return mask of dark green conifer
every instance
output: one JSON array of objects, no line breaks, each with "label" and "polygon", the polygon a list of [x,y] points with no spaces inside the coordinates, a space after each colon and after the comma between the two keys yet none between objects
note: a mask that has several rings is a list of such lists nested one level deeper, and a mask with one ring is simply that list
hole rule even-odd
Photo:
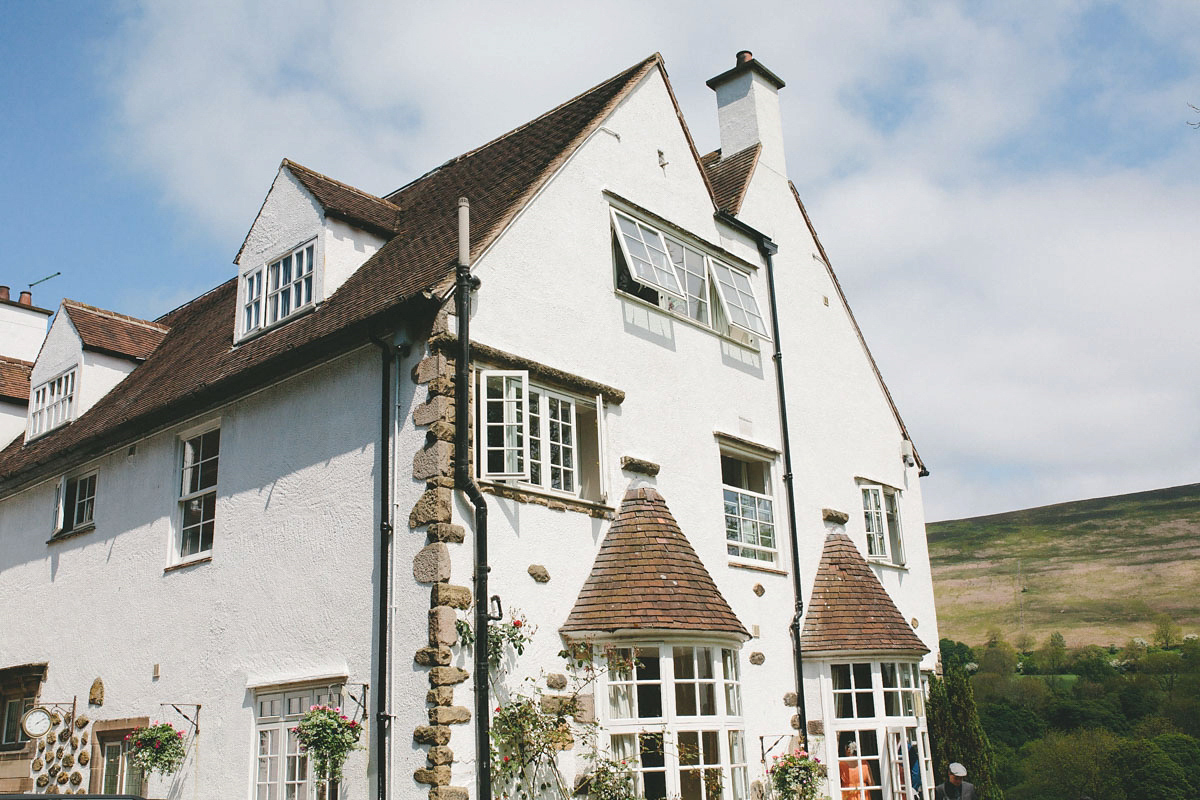
[{"label": "dark green conifer", "polygon": [[928,715],[928,724],[933,750],[936,785],[946,782],[949,764],[956,761],[963,764],[968,772],[968,781],[974,784],[983,800],[1003,800],[1003,794],[996,780],[992,746],[980,723],[970,683],[963,669],[953,667],[945,670],[944,680],[935,679],[931,682]]}]

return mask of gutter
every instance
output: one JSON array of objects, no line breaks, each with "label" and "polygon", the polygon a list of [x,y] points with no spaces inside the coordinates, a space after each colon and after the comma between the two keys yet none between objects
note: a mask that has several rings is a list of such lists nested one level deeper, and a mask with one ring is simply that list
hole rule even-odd
[{"label": "gutter", "polygon": [[794,613],[790,626],[793,640],[796,701],[799,732],[802,741],[807,742],[807,718],[803,679],[803,662],[801,640],[801,621],[803,614],[803,582],[801,572],[791,451],[780,332],[774,272],[773,256],[778,252],[778,246],[765,234],[748,225],[727,211],[718,210],[714,216],[719,221],[754,239],[766,265],[774,350],[772,356],[775,368],[784,463],[784,480],[786,488],[794,597]]},{"label": "gutter", "polygon": [[388,746],[391,716],[388,712],[388,671],[390,575],[390,547],[393,530],[392,513],[391,449],[393,445],[391,419],[391,372],[395,348],[370,333],[369,340],[381,349],[381,361],[380,436],[379,440],[380,456],[379,492],[380,498],[379,553],[380,574],[377,593],[377,602],[379,655],[377,663],[376,715],[377,729],[376,736],[377,800],[387,800],[387,784]]},{"label": "gutter", "polygon": [[458,349],[455,379],[455,485],[465,493],[474,507],[475,527],[474,598],[475,602],[473,687],[475,696],[477,800],[491,800],[489,668],[487,657],[488,627],[489,623],[487,529],[488,509],[482,492],[472,477],[469,462],[469,426],[470,412],[469,393],[470,341],[469,329],[471,292],[480,286],[480,280],[470,274],[469,200],[461,197],[458,202],[459,249],[455,287],[455,307]]}]

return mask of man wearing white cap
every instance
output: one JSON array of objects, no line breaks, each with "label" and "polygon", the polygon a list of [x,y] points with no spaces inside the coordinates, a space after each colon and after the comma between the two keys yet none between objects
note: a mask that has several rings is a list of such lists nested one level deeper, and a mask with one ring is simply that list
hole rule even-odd
[{"label": "man wearing white cap", "polygon": [[967,770],[961,763],[954,762],[949,765],[949,779],[947,783],[939,785],[935,788],[935,800],[979,800],[979,796],[973,784],[965,781]]}]

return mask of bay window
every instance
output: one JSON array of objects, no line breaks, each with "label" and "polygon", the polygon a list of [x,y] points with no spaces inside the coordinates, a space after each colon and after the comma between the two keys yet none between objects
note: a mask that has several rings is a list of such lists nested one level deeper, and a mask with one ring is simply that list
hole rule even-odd
[{"label": "bay window", "polygon": [[748,797],[747,750],[742,712],[738,650],[712,645],[684,645],[659,643],[609,649],[604,721],[611,757],[634,764],[639,796],[649,800],[678,797],[682,800],[743,800]]},{"label": "bay window", "polygon": [[[923,702],[924,698],[918,663],[911,661],[863,661],[830,664],[834,738],[836,745],[838,790],[831,795],[842,800],[911,800],[914,796],[927,800],[933,796],[932,767]],[[831,791],[835,773],[830,771]]]}]

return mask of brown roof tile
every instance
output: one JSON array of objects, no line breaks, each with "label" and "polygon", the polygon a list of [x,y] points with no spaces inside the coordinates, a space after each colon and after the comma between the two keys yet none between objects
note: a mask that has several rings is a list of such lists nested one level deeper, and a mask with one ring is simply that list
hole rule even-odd
[{"label": "brown roof tile", "polygon": [[30,376],[33,363],[5,356],[0,356],[0,398],[15,401],[24,404],[28,404],[30,393]]},{"label": "brown roof tile", "polygon": [[845,533],[834,533],[827,536],[817,572],[801,639],[804,652],[855,651],[891,651],[926,653],[930,650],[917,636],[902,616],[889,595],[850,538]]},{"label": "brown roof tile", "polygon": [[75,301],[64,299],[63,308],[79,335],[85,349],[137,360],[145,360],[162,341],[169,330],[166,326],[98,308]]},{"label": "brown roof tile", "polygon": [[[388,329],[428,309],[422,293],[452,277],[457,254],[457,197],[467,196],[472,202],[471,252],[480,253],[639,80],[662,62],[657,54],[517,129],[438,168],[381,200],[401,208],[402,228],[318,308],[260,336],[232,347],[237,282],[235,277],[156,321],[171,330],[147,360],[80,418],[25,445],[22,436],[0,453],[0,494],[12,491],[207,409],[367,341],[368,332]],[[360,192],[352,199],[334,187],[320,184],[327,200],[347,206],[371,196]],[[285,161],[306,174],[316,187],[316,174]]]},{"label": "brown roof tile", "polygon": [[719,209],[734,214],[738,213],[761,153],[761,144],[756,144],[726,158],[722,158],[720,149],[701,157],[701,164],[709,178],[715,203]]},{"label": "brown roof tile", "polygon": [[565,634],[638,630],[674,630],[735,635],[748,640],[749,634],[734,614],[673,517],[661,495],[652,488],[641,488],[628,491],[598,552],[591,571],[568,618],[559,631]]},{"label": "brown roof tile", "polygon": [[400,218],[400,209],[395,204],[328,177],[284,158],[283,164],[297,179],[321,204],[328,215],[340,218],[358,227],[389,237],[397,232]]}]

